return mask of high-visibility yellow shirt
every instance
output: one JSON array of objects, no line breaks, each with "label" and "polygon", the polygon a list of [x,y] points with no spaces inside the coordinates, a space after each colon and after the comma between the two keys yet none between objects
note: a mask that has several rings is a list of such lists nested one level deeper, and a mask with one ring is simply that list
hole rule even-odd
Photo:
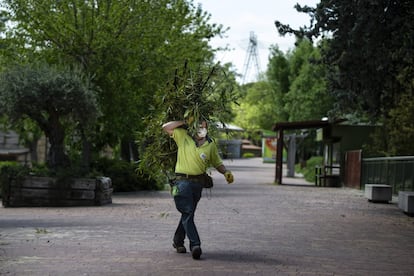
[{"label": "high-visibility yellow shirt", "polygon": [[217,146],[215,142],[211,140],[206,142],[198,147],[194,139],[188,135],[186,130],[181,128],[174,129],[172,137],[176,143],[178,147],[177,160],[175,170],[176,173],[181,173],[191,175],[197,175],[202,174],[206,172],[207,168],[212,167],[216,168],[223,163],[221,158],[219,155]]}]

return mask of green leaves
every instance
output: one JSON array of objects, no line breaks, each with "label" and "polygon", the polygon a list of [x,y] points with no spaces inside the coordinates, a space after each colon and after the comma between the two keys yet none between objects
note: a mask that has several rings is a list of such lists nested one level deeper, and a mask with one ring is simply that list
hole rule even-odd
[{"label": "green leaves", "polygon": [[[398,80],[398,75],[407,69],[413,67],[412,38],[414,34],[414,23],[412,16],[414,9],[414,3],[408,0],[398,1],[352,1],[342,0],[338,1],[322,0],[315,9],[297,6],[297,10],[309,14],[313,20],[310,26],[298,31],[277,22],[278,31],[282,34],[291,33],[311,38],[315,38],[322,35],[327,37],[327,47],[323,48],[323,61],[328,67],[328,86],[336,101],[335,110],[337,117],[356,112],[362,117],[367,114],[374,122],[387,115],[388,111],[394,108],[399,99],[398,95],[404,93],[404,84]],[[409,79],[413,79],[413,70],[409,69],[410,73]]]},{"label": "green leaves", "polygon": [[273,48],[269,60],[269,65],[267,73],[267,81],[258,82],[245,86],[246,94],[242,101],[241,107],[237,107],[237,114],[236,123],[246,129],[271,129],[275,122],[284,121],[318,120],[327,114],[332,105],[331,99],[327,91],[325,79],[325,65],[316,62],[320,57],[320,53],[318,48],[313,46],[307,39],[303,39],[292,52],[285,54],[280,51],[277,47]]},{"label": "green leaves", "polygon": [[143,127],[142,118],[153,112],[148,107],[154,105],[153,100],[154,93],[161,87],[165,88],[165,84],[171,73],[187,59],[211,65],[213,58],[213,51],[207,41],[217,35],[221,35],[224,30],[222,26],[208,23],[209,15],[201,10],[190,1],[181,0],[177,1],[165,0],[153,1],[107,0],[103,1],[79,0],[44,0],[40,1],[28,0],[4,0],[1,5],[10,12],[11,19],[15,24],[10,24],[10,33],[13,40],[7,56],[31,61],[40,56],[51,64],[59,63],[74,64],[95,77],[93,81],[95,85],[101,88],[98,94],[98,100],[103,115],[97,123],[97,131],[88,136],[94,139],[95,150],[99,151],[103,146],[110,145],[115,147],[120,140],[130,139],[135,131]]},{"label": "green leaves", "polygon": [[162,132],[162,124],[169,121],[182,120],[186,120],[188,124],[185,126],[190,134],[194,134],[198,128],[198,124],[203,120],[209,122],[209,127],[210,131],[214,131],[215,123],[226,120],[231,114],[231,103],[237,99],[236,95],[233,91],[234,80],[228,78],[224,68],[218,64],[212,68],[204,67],[200,64],[195,66],[197,69],[192,69],[190,63],[186,62],[182,68],[175,70],[174,74],[164,88],[159,90],[154,97],[155,104],[154,111],[151,115],[145,117],[144,122],[146,126],[144,131],[137,133],[138,144],[146,146],[141,157],[140,169],[146,172],[159,181],[166,181],[165,177],[170,175],[174,170],[176,159],[176,144],[167,134]]},{"label": "green leaves", "polygon": [[50,66],[44,63],[36,63],[31,65],[13,66],[1,73],[0,78],[0,112],[5,114],[13,120],[21,121],[28,118],[37,123],[38,127],[42,130],[49,140],[51,146],[49,154],[50,159],[48,160],[51,167],[56,167],[68,165],[67,157],[64,151],[64,147],[65,129],[71,126],[75,126],[82,131],[87,130],[91,122],[94,122],[99,115],[99,110],[96,97],[96,92],[92,87],[89,79],[79,70],[64,67]]},{"label": "green leaves", "polygon": [[167,83],[166,88],[161,90],[159,95],[162,99],[162,105],[164,110],[166,110],[164,121],[179,120],[186,120],[191,119],[188,125],[189,130],[193,133],[198,128],[198,124],[204,120],[210,123],[221,121],[232,112],[229,103],[236,101],[237,96],[233,91],[233,83],[231,79],[228,79],[224,69],[218,65],[211,68],[198,65],[195,70],[191,69],[189,63],[186,62],[181,70],[176,70],[172,80]]},{"label": "green leaves", "polygon": [[19,119],[25,116],[31,116],[47,121],[50,117],[45,114],[57,112],[60,117],[69,116],[75,121],[81,122],[84,124],[97,118],[99,113],[97,104],[96,91],[93,89],[89,79],[82,74],[80,70],[64,68],[64,69],[55,66],[51,66],[41,63],[36,63],[31,65],[27,65],[10,67],[1,74],[0,95],[0,108],[12,118]]},{"label": "green leaves", "polygon": [[401,154],[412,154],[414,150],[410,147],[413,135],[411,123],[412,119],[412,112],[405,107],[411,107],[413,91],[412,82],[414,78],[414,55],[412,49],[414,33],[414,21],[412,20],[414,11],[414,2],[409,0],[393,1],[353,1],[341,0],[335,1],[321,0],[315,9],[296,5],[297,11],[308,13],[313,20],[310,26],[299,30],[294,30],[287,25],[276,22],[279,33],[283,34],[290,33],[309,38],[326,37],[325,44],[322,50],[323,63],[327,65],[327,86],[334,99],[334,104],[330,117],[355,117],[361,122],[383,123],[385,131],[377,135],[376,153]]}]

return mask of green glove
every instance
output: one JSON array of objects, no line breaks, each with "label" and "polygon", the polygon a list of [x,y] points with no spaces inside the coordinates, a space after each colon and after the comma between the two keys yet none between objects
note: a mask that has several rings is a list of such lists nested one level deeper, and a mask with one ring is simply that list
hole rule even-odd
[{"label": "green glove", "polygon": [[171,195],[174,197],[178,195],[179,194],[179,190],[177,186],[175,184],[173,187],[172,185],[171,191]]},{"label": "green glove", "polygon": [[234,179],[234,177],[231,171],[226,171],[224,174],[226,180],[228,184],[229,184],[233,183]]}]

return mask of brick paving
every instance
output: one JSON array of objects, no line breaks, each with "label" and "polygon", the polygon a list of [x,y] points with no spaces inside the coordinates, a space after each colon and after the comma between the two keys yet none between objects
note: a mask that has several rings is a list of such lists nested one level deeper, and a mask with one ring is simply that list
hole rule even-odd
[{"label": "brick paving", "polygon": [[264,164],[257,159],[226,160],[226,164],[235,174],[235,184],[227,185],[221,175],[214,173],[215,185],[211,193],[204,192],[196,216],[196,221],[202,241],[203,254],[200,261],[193,260],[190,254],[177,254],[172,250],[171,241],[179,217],[168,191],[119,194],[113,195],[113,204],[99,207],[43,208],[0,208],[0,275],[198,275],[414,275],[414,218],[406,216],[398,209],[396,198],[389,204],[379,204],[368,202],[361,191],[347,188],[324,188],[307,185],[299,178],[284,178],[283,182],[294,185],[273,185],[274,175],[274,164]]}]

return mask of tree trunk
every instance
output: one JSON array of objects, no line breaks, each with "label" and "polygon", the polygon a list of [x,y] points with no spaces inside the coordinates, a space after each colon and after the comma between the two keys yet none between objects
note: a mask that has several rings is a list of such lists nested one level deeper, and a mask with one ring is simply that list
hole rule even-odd
[{"label": "tree trunk", "polygon": [[69,159],[65,152],[64,147],[64,143],[65,131],[62,125],[58,122],[51,126],[48,132],[48,137],[50,145],[50,149],[49,150],[47,163],[49,168],[54,169],[68,167],[70,163]]},{"label": "tree trunk", "polygon": [[30,157],[32,162],[38,162],[38,139],[35,139],[28,144],[28,145],[30,152]]},{"label": "tree trunk", "polygon": [[88,140],[83,130],[84,129],[81,129],[82,143],[82,166],[86,173],[87,172],[89,171],[91,155],[91,144]]}]

